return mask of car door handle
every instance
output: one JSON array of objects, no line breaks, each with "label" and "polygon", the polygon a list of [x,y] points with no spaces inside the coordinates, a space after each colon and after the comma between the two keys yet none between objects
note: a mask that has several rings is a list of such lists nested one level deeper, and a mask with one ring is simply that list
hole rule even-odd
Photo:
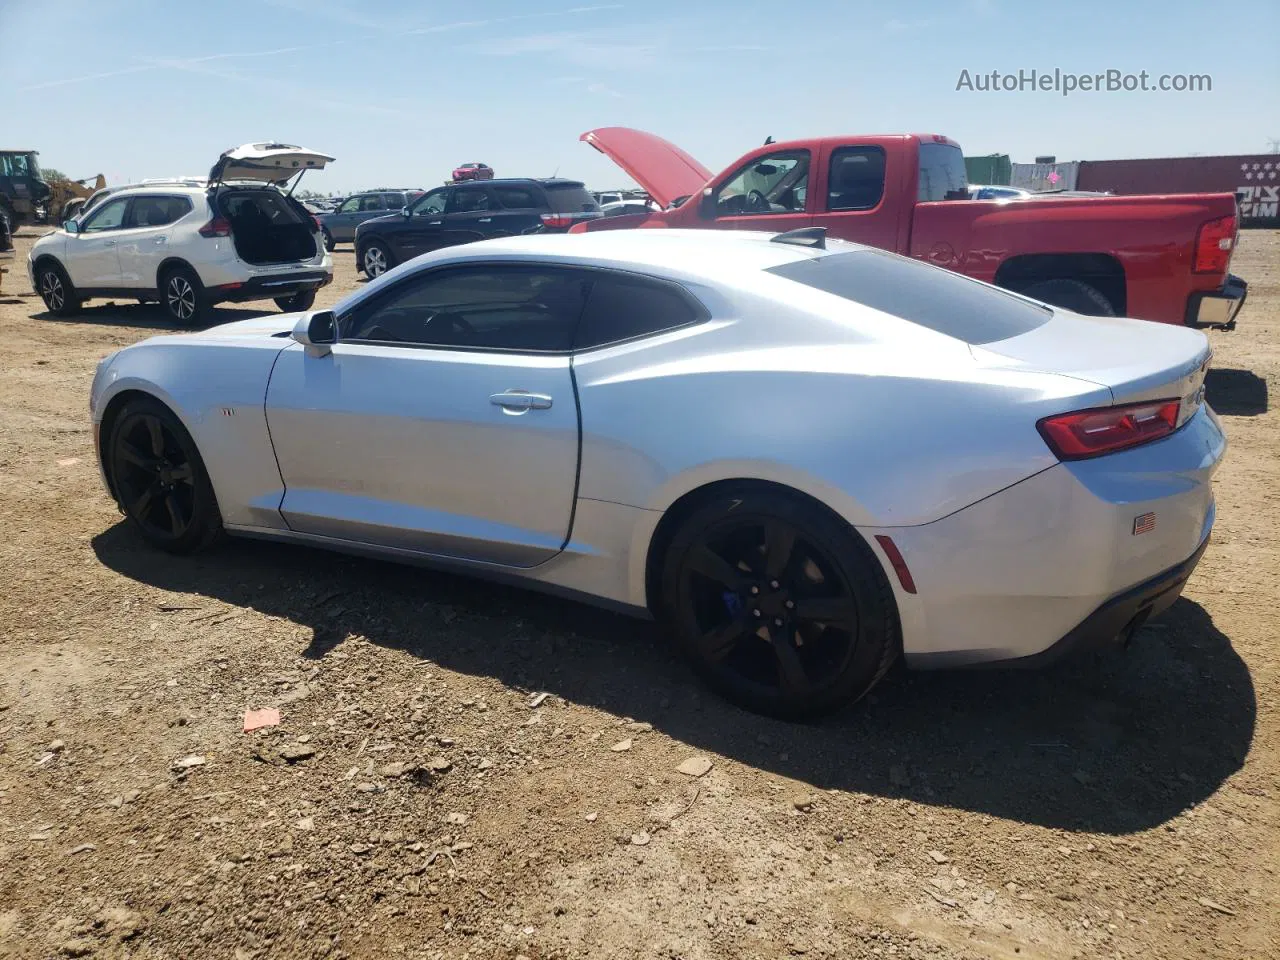
[{"label": "car door handle", "polygon": [[487,223],[491,222],[492,218],[488,217],[483,218],[479,218],[478,221],[480,223]]},{"label": "car door handle", "polygon": [[167,237],[162,237],[155,238],[154,243],[158,245],[167,244]]},{"label": "car door handle", "polygon": [[116,245],[116,241],[108,239],[104,241],[104,246],[112,246]]},{"label": "car door handle", "polygon": [[428,222],[428,226],[437,226],[442,224],[442,220],[433,220]]},{"label": "car door handle", "polygon": [[532,409],[547,409],[552,406],[553,400],[550,396],[513,390],[493,395],[490,398],[491,403],[507,410],[522,411]]}]

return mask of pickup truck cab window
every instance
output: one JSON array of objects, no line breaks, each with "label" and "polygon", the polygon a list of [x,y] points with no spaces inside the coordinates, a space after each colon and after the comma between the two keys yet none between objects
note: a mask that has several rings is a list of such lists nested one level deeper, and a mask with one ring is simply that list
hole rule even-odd
[{"label": "pickup truck cab window", "polygon": [[846,211],[869,210],[879,205],[884,193],[885,175],[885,151],[879,146],[851,146],[836,148],[831,155],[827,185],[827,209],[831,211]]},{"label": "pickup truck cab window", "polygon": [[793,214],[805,212],[810,165],[810,152],[806,150],[784,152],[757,158],[744,166],[719,188],[715,196],[716,217],[747,215],[751,216]]},{"label": "pickup truck cab window", "polygon": [[961,148],[955,144],[922,142],[919,148],[918,202],[969,199],[966,172]]}]

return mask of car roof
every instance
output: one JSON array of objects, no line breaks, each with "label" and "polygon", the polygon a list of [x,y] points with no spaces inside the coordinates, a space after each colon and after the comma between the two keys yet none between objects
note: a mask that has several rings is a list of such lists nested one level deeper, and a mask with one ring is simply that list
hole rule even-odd
[{"label": "car roof", "polygon": [[485,180],[467,181],[457,184],[451,184],[446,186],[491,186],[536,184],[544,186],[586,186],[582,181],[565,178],[549,177],[551,178],[496,178]]},{"label": "car roof", "polygon": [[829,249],[825,251],[795,244],[770,242],[777,234],[766,232],[664,229],[591,231],[583,234],[539,234],[487,240],[450,248],[431,258],[459,262],[467,260],[513,259],[586,266],[608,266],[660,276],[733,284],[745,271],[762,271],[772,267],[833,252],[863,249],[859,245],[829,240]]}]

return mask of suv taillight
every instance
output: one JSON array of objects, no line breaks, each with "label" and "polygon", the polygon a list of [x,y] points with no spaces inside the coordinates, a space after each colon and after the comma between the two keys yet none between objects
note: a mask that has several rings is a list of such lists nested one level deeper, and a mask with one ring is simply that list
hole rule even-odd
[{"label": "suv taillight", "polygon": [[556,213],[545,213],[540,215],[541,222],[544,226],[552,228],[567,228],[575,223],[575,218],[572,214]]},{"label": "suv taillight", "polygon": [[216,217],[201,227],[198,231],[200,235],[207,238],[222,237],[227,237],[231,236],[231,225],[230,221],[222,217]]},{"label": "suv taillight", "polygon": [[1205,222],[1201,226],[1197,235],[1193,263],[1193,273],[1225,273],[1228,269],[1237,231],[1237,222],[1234,214]]},{"label": "suv taillight", "polygon": [[1177,427],[1181,400],[1171,399],[1080,411],[1044,418],[1037,423],[1037,428],[1048,446],[1060,460],[1077,460],[1095,457],[1148,443],[1170,435]]}]

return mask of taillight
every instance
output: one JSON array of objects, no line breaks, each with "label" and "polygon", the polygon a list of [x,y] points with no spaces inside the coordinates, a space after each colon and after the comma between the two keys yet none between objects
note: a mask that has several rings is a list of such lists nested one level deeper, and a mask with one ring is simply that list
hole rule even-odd
[{"label": "taillight", "polygon": [[1180,400],[1173,399],[1080,411],[1044,418],[1037,423],[1037,428],[1048,446],[1060,460],[1079,460],[1115,452],[1157,440],[1174,432],[1178,423]]},{"label": "taillight", "polygon": [[553,213],[545,213],[540,215],[541,223],[545,226],[553,228],[567,228],[571,226],[575,223],[575,217],[569,214]]},{"label": "taillight", "polygon": [[1234,214],[1205,222],[1200,227],[1197,236],[1193,264],[1193,273],[1224,273],[1228,269],[1237,231],[1237,223]]},{"label": "taillight", "polygon": [[321,225],[318,219],[315,215],[311,215],[310,219],[313,225],[313,232],[317,233],[321,231]]},{"label": "taillight", "polygon": [[198,231],[200,235],[207,238],[222,237],[227,237],[231,236],[231,223],[227,219],[220,217],[216,217],[201,227]]}]

